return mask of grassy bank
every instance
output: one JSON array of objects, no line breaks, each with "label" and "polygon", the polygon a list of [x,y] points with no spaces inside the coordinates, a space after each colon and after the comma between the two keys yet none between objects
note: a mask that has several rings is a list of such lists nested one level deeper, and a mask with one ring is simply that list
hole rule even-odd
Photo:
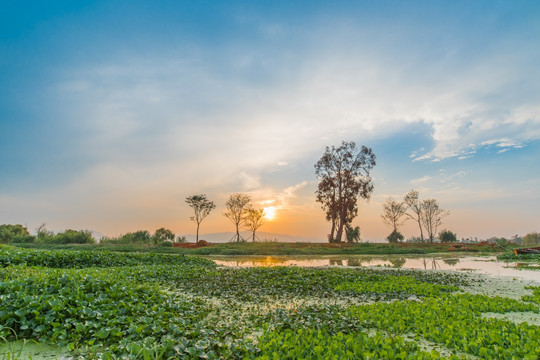
[{"label": "grassy bank", "polygon": [[25,248],[59,250],[104,250],[122,252],[142,252],[199,255],[279,255],[354,255],[419,254],[463,252],[480,253],[499,253],[506,250],[494,244],[443,244],[439,243],[429,244],[418,244],[400,243],[396,244],[380,243],[338,244],[316,243],[257,242],[253,243],[246,242],[244,243],[234,243],[212,244],[201,247],[159,247],[148,245],[102,245],[98,244],[68,245],[24,244],[13,244],[16,246]]}]

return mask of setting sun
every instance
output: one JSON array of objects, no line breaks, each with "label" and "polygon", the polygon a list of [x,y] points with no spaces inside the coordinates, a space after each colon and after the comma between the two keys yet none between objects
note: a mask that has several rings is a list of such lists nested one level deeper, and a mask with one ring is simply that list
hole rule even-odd
[{"label": "setting sun", "polygon": [[275,217],[276,209],[277,211],[276,207],[272,206],[268,206],[270,207],[264,207],[264,217],[268,220],[273,220]]}]

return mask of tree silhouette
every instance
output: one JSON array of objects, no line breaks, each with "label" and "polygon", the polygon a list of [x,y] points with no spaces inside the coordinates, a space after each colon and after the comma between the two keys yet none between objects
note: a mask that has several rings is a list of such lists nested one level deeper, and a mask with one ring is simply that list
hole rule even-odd
[{"label": "tree silhouette", "polygon": [[206,195],[202,194],[197,194],[186,198],[186,202],[194,211],[194,215],[190,219],[197,223],[196,238],[196,243],[200,242],[199,241],[199,232],[200,224],[210,213],[216,207],[213,201],[207,199]]},{"label": "tree silhouette", "polygon": [[246,219],[246,211],[251,200],[250,196],[245,194],[239,193],[235,193],[230,195],[226,205],[227,211],[223,214],[235,225],[236,231],[236,235],[230,240],[238,242],[243,241],[243,239],[240,235],[239,229],[241,225],[243,225]]},{"label": "tree silhouette", "polygon": [[343,141],[340,147],[326,147],[323,155],[315,165],[316,176],[320,179],[316,193],[316,201],[322,203],[321,207],[326,213],[326,219],[331,222],[331,230],[328,238],[330,242],[340,242],[346,226],[351,224],[358,212],[357,201],[358,196],[367,200],[374,189],[369,172],[375,165],[375,156],[370,148],[364,146],[358,151],[354,142],[347,142]]},{"label": "tree silhouette", "polygon": [[406,212],[406,216],[416,221],[417,221],[420,230],[420,234],[421,242],[424,243],[424,238],[422,224],[422,209],[421,202],[419,199],[419,192],[415,190],[412,190],[404,196],[404,201],[409,211],[410,212]]},{"label": "tree silhouette", "polygon": [[257,229],[261,227],[264,223],[263,219],[265,215],[264,209],[256,209],[250,208],[246,210],[246,214],[245,223],[248,228],[252,233],[252,242],[255,242],[256,234]]}]

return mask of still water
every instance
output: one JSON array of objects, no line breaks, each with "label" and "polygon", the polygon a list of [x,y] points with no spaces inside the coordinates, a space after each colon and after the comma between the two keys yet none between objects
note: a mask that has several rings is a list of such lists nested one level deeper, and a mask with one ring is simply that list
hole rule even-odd
[{"label": "still water", "polygon": [[213,260],[216,264],[226,266],[252,267],[263,266],[289,266],[312,267],[337,266],[350,267],[384,267],[431,270],[445,270],[485,274],[495,277],[513,277],[521,279],[540,281],[540,269],[536,270],[525,269],[524,266],[535,266],[534,263],[514,262],[508,262],[498,261],[495,256],[481,256],[453,255],[387,255],[383,256],[375,255],[351,255],[307,256],[209,256],[205,258]]}]

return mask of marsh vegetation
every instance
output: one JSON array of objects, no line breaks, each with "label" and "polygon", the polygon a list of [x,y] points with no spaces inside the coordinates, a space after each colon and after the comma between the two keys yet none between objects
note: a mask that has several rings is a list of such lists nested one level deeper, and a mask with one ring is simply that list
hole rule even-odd
[{"label": "marsh vegetation", "polygon": [[130,359],[206,358],[211,359],[327,359],[390,358],[403,359],[474,358],[512,358],[537,359],[540,354],[540,326],[526,322],[515,322],[506,318],[487,317],[483,314],[539,314],[540,286],[534,285],[515,298],[469,293],[463,289],[477,288],[484,280],[469,275],[399,269],[274,267],[270,268],[223,268],[208,260],[174,254],[124,253],[101,251],[37,250],[1,246],[0,251],[1,276],[0,289],[0,335],[9,343],[18,339],[34,340],[40,343],[59,345],[75,358]]}]

